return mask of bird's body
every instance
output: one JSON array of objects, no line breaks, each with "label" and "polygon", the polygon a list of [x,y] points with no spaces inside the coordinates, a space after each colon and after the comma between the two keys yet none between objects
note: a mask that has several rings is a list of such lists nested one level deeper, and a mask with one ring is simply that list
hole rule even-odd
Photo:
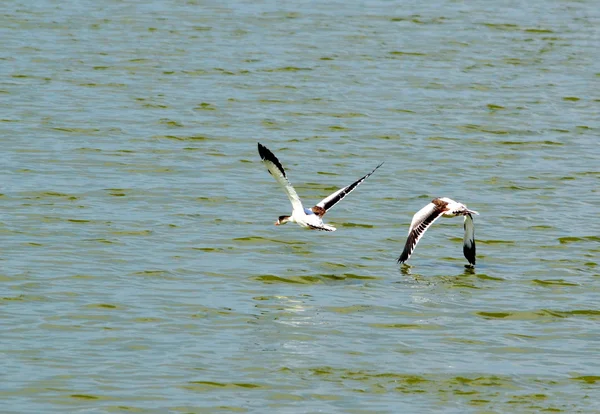
[{"label": "bird's body", "polygon": [[408,236],[404,249],[398,260],[399,263],[404,263],[409,259],[417,244],[427,229],[440,217],[447,217],[464,216],[464,224],[463,253],[471,265],[475,265],[476,257],[476,249],[474,235],[474,227],[472,215],[474,214],[478,215],[479,213],[473,210],[469,210],[465,205],[448,198],[442,197],[433,200],[414,215],[409,229]]},{"label": "bird's body", "polygon": [[384,163],[378,165],[373,171],[351,184],[338,190],[324,199],[312,208],[305,208],[302,204],[298,195],[288,179],[284,169],[277,157],[266,147],[258,143],[258,151],[269,172],[283,188],[287,195],[292,205],[293,209],[292,214],[288,216],[284,215],[279,217],[274,225],[280,225],[290,222],[294,222],[302,227],[319,230],[330,231],[336,231],[335,227],[325,224],[322,219],[325,213],[351,192]]},{"label": "bird's body", "polygon": [[287,221],[295,223],[302,227],[319,230],[330,231],[336,231],[335,227],[328,225],[323,222],[322,218],[325,213],[316,208],[316,212],[313,210],[316,206],[311,208],[293,209],[291,216],[280,216],[275,224],[280,225],[285,224]]}]

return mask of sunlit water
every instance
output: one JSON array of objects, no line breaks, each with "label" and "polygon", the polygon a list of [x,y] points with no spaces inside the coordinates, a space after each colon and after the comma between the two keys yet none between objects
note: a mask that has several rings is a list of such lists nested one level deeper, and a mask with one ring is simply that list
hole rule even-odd
[{"label": "sunlit water", "polygon": [[[2,174],[0,235],[1,401],[5,413],[124,412],[388,412],[599,412],[600,373],[599,344],[600,162],[598,145],[600,12],[595,2],[361,2],[235,2],[48,2],[7,2],[1,17]],[[257,156],[256,141],[274,150],[307,207],[385,161],[385,165],[325,217],[338,231],[332,233],[307,231],[293,224],[272,226],[278,216],[292,212],[288,201]],[[413,214],[437,195],[450,197],[476,209],[477,267],[470,271],[462,254],[462,219],[441,219],[426,233],[405,269],[396,264]]]}]

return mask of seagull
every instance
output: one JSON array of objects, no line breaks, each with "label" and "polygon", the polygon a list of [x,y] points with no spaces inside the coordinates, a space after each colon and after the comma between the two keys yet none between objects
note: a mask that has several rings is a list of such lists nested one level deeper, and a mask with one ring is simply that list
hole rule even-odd
[{"label": "seagull", "polygon": [[476,260],[476,248],[474,234],[474,227],[472,214],[480,215],[476,211],[468,209],[465,205],[448,198],[444,197],[434,199],[414,215],[409,229],[408,236],[403,252],[398,259],[398,263],[404,263],[409,259],[417,244],[425,232],[436,220],[442,216],[447,217],[464,216],[464,226],[463,251],[464,255],[470,264],[474,267]]},{"label": "seagull", "polygon": [[291,215],[283,215],[278,218],[274,225],[282,225],[288,222],[293,222],[303,227],[317,230],[330,231],[336,231],[335,227],[325,224],[322,219],[325,214],[329,210],[350,193],[384,163],[379,164],[374,170],[351,184],[338,190],[327,197],[311,208],[304,208],[298,195],[288,179],[285,170],[275,155],[266,147],[258,142],[258,151],[269,172],[283,188],[292,204],[293,210]]}]

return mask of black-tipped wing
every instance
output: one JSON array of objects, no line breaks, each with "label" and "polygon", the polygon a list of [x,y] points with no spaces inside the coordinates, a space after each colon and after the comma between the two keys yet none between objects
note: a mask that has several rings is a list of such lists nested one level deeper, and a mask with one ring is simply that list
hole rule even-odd
[{"label": "black-tipped wing", "polygon": [[411,255],[420,239],[421,239],[426,230],[443,214],[443,210],[433,203],[430,203],[414,214],[410,227],[407,240],[403,251],[398,259],[398,263],[403,263],[407,261]]},{"label": "black-tipped wing", "polygon": [[463,242],[463,252],[465,257],[469,262],[470,264],[474,266],[476,261],[476,247],[474,233],[474,226],[473,219],[471,214],[467,214],[464,218],[464,230],[465,230]]},{"label": "black-tipped wing", "polygon": [[298,195],[288,179],[284,169],[277,157],[267,148],[259,143],[258,144],[258,151],[261,158],[267,167],[269,172],[283,188],[287,195],[292,205],[294,210],[298,210],[303,211],[303,207]]},{"label": "black-tipped wing", "polygon": [[353,183],[345,187],[338,190],[321,201],[317,205],[317,207],[322,207],[326,212],[349,194],[365,180],[377,170],[384,163],[381,163],[373,170]]}]

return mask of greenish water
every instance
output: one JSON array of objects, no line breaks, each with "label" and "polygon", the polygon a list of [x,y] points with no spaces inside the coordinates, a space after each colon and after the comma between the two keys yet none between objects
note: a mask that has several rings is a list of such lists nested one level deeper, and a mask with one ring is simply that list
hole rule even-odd
[{"label": "greenish water", "polygon": [[[0,75],[2,165],[0,238],[1,398],[4,413],[127,412],[169,413],[264,412],[293,413],[319,412],[382,413],[599,412],[600,271],[599,64],[600,14],[594,1],[498,2],[341,2],[111,2],[7,2],[0,17],[2,38]],[[307,206],[361,176],[384,160],[386,164],[325,217],[339,229],[334,233],[310,232],[294,225],[272,226],[278,215],[291,213],[290,203],[257,157],[257,140],[274,150]],[[437,196],[451,197],[482,213],[475,219],[478,253],[476,270],[464,269],[461,219],[440,219],[424,236],[405,270],[396,266],[413,213]]]}]

